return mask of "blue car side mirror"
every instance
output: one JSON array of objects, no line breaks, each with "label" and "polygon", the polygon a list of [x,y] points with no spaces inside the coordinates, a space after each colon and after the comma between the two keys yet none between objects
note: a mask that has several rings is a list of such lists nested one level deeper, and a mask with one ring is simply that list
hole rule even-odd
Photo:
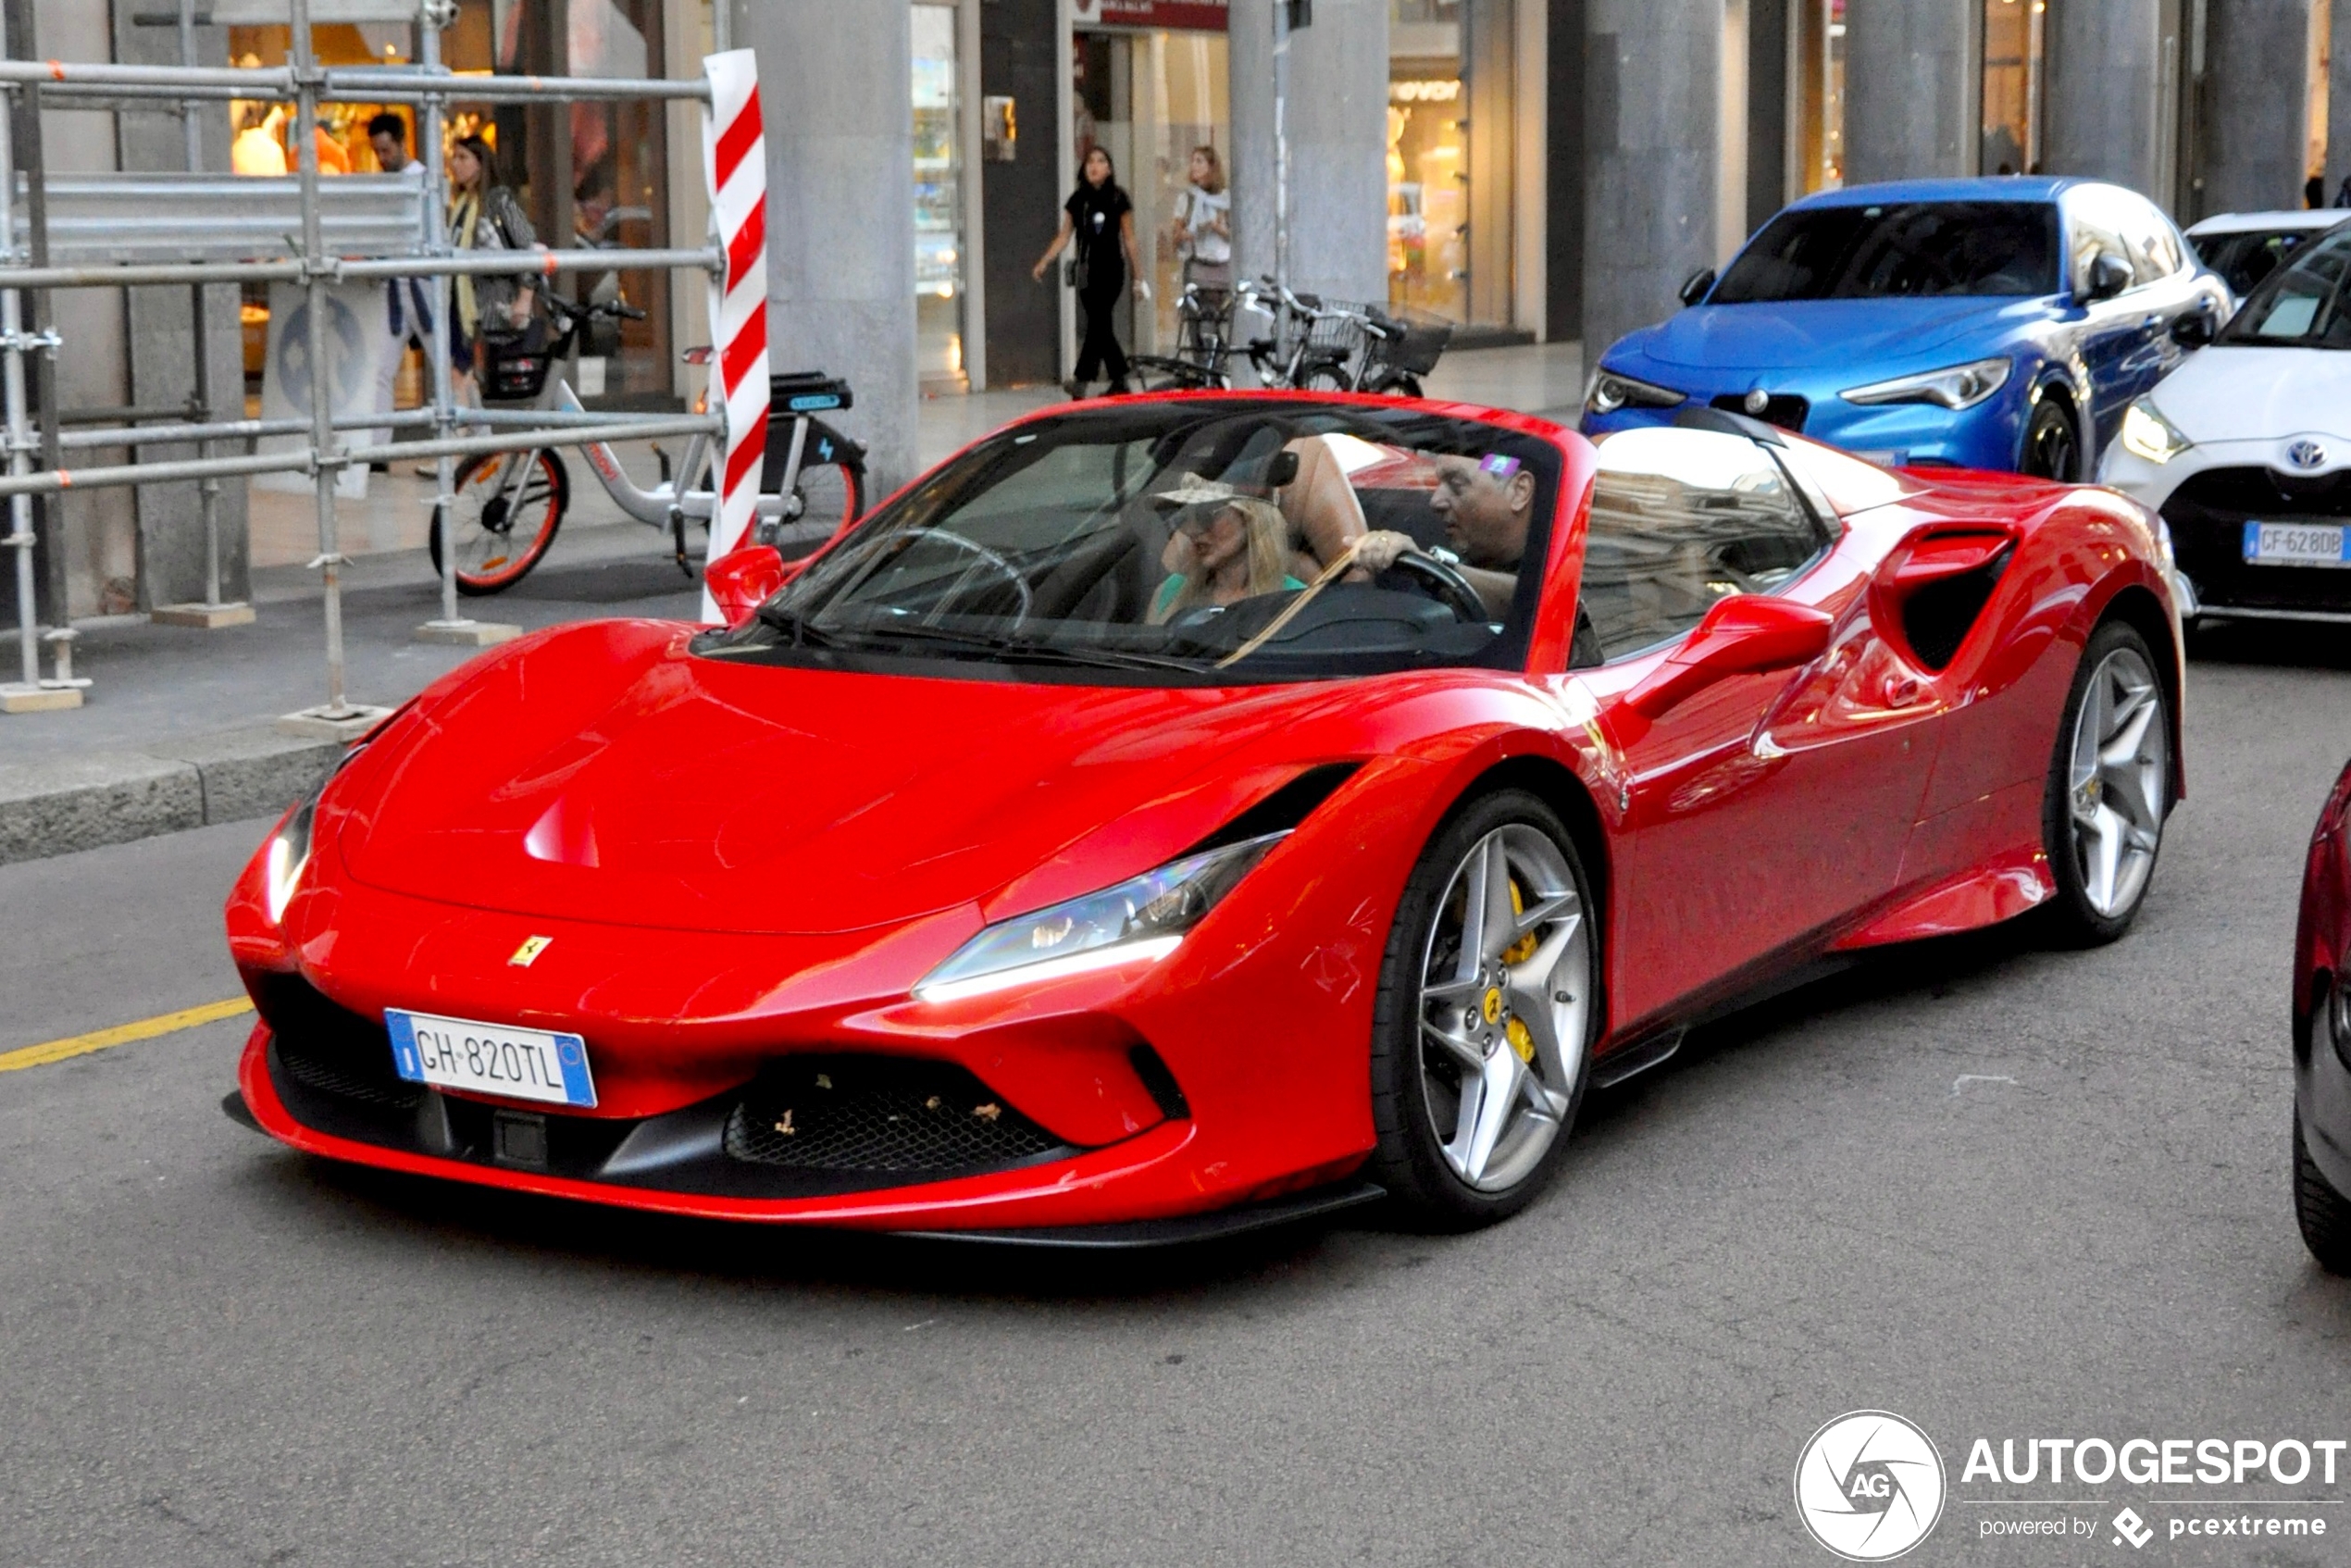
[{"label": "blue car side mirror", "polygon": [[1686,279],[1678,292],[1678,297],[1685,306],[1695,306],[1706,297],[1715,284],[1718,276],[1715,269],[1710,268],[1698,270]]},{"label": "blue car side mirror", "polygon": [[2102,251],[2091,259],[2079,303],[2089,305],[2115,297],[2127,290],[2133,281],[2133,271],[2124,260],[2109,252]]}]

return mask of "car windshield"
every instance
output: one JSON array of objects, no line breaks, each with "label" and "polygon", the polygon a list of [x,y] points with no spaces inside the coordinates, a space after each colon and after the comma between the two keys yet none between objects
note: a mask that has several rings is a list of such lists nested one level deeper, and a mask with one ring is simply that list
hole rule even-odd
[{"label": "car windshield", "polygon": [[2032,296],[2057,292],[2059,245],[2056,207],[2046,202],[1955,201],[1797,208],[1781,212],[1740,253],[1706,301],[1717,305],[1833,299],[1931,296]]},{"label": "car windshield", "polygon": [[2271,274],[2287,256],[2324,230],[2307,229],[2242,230],[2189,236],[2190,243],[2204,264],[2221,278],[2235,296],[2242,300]]},{"label": "car windshield", "polygon": [[2251,293],[2218,338],[2220,342],[2242,345],[2289,346],[2351,349],[2351,301],[2345,301],[2346,278],[2351,276],[2351,225],[2345,225],[2303,245]]},{"label": "car windshield", "polygon": [[[1077,411],[1007,428],[949,462],[862,522],[745,624],[697,643],[711,657],[864,667],[914,660],[929,672],[1116,683],[1218,684],[1318,678],[1435,665],[1521,666],[1540,575],[1517,568],[1543,557],[1561,466],[1558,450],[1544,439],[1411,406],[1387,407],[1238,399],[1182,399]],[[1355,562],[1356,544],[1376,531],[1399,560],[1375,575]]]}]

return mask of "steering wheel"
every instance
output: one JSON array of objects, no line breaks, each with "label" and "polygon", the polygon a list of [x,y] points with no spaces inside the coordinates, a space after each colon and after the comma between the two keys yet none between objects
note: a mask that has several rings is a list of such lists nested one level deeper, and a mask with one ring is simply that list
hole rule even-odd
[{"label": "steering wheel", "polygon": [[1452,566],[1417,550],[1401,554],[1387,569],[1421,579],[1414,585],[1453,611],[1462,621],[1474,624],[1486,624],[1494,619],[1475,588]]},{"label": "steering wheel", "polygon": [[1008,580],[1018,598],[1020,607],[1013,621],[1015,628],[1026,622],[1033,606],[1033,591],[1023,574],[998,552],[964,536],[932,528],[909,529],[904,536],[910,542],[918,538],[933,540],[971,554],[978,558],[952,582],[938,604],[920,624],[933,625],[958,598],[962,597],[973,572],[990,567]]}]

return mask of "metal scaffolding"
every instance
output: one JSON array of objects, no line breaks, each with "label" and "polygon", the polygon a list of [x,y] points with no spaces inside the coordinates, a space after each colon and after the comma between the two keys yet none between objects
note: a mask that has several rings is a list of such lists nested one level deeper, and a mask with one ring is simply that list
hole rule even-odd
[{"label": "metal scaffolding", "polygon": [[[379,711],[354,705],[346,696],[335,493],[338,472],[353,464],[434,458],[442,570],[441,631],[463,632],[451,538],[456,459],[552,445],[722,433],[720,415],[638,415],[458,407],[447,328],[455,277],[695,268],[723,277],[721,248],[569,249],[458,254],[441,213],[443,138],[448,104],[711,99],[709,81],[458,76],[441,62],[441,31],[455,20],[454,0],[418,0],[419,62],[408,67],[320,68],[314,56],[309,0],[288,0],[291,64],[275,68],[204,67],[193,62],[194,0],[180,0],[180,66],[90,64],[28,59],[31,6],[6,0],[0,85],[10,100],[0,134],[0,394],[5,394],[8,532],[0,543],[14,553],[22,681],[0,686],[0,711],[79,704],[69,625],[50,630],[56,674],[40,675],[31,497],[94,488],[197,481],[207,552],[207,609],[221,608],[217,492],[223,478],[303,471],[314,479],[325,619],[326,701],[296,717],[335,733],[364,728]],[[328,290],[340,281],[431,278],[434,304],[429,408],[336,418],[330,375],[313,371],[308,418],[218,420],[210,417],[205,286],[279,280],[305,285],[307,364],[327,366]],[[48,290],[187,285],[194,327],[196,393],[184,408],[104,410],[88,429],[56,408],[55,358],[61,342],[46,324]],[[44,99],[100,101],[120,112],[177,113],[186,127],[188,172],[44,177],[39,112]],[[414,104],[423,176],[320,176],[314,126],[322,102]],[[209,175],[201,170],[198,115],[203,105],[232,99],[295,102],[297,175],[276,180]],[[68,451],[193,443],[193,458],[69,468]],[[428,429],[424,441],[343,444],[342,431]],[[307,438],[290,449],[213,456],[212,447],[285,436]]]}]

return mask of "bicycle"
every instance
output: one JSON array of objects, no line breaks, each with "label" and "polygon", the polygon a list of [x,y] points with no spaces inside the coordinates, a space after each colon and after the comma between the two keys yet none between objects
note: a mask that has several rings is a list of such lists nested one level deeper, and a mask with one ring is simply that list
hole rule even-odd
[{"label": "bicycle", "polygon": [[[765,452],[752,539],[794,554],[809,551],[863,514],[865,448],[816,417],[853,405],[849,384],[817,371],[773,376]],[[571,479],[557,444],[520,452],[480,454],[465,462],[454,476],[450,532],[455,545],[457,590],[469,597],[495,594],[520,581],[548,552],[569,507]],[[690,438],[676,472],[665,449],[654,447],[662,479],[651,491],[637,486],[606,442],[576,442],[600,484],[621,510],[636,521],[671,531],[676,563],[690,581],[693,576],[686,540],[690,522],[706,529],[716,513],[715,443],[699,433]],[[550,375],[553,365],[569,358],[582,326],[599,317],[642,320],[644,313],[616,300],[583,305],[550,294],[546,303],[559,332],[554,341],[533,348],[527,336],[508,344],[486,340],[479,382],[485,403],[515,403],[575,414],[584,410],[566,380]],[[442,517],[436,506],[429,551],[436,575],[443,568]],[[686,350],[688,363],[708,363],[707,347]]]},{"label": "bicycle", "polygon": [[1178,340],[1173,355],[1136,355],[1129,357],[1145,391],[1231,389],[1232,324],[1237,296],[1233,289],[1188,281],[1177,303]]},{"label": "bicycle", "polygon": [[1287,320],[1295,324],[1285,337],[1293,340],[1284,382],[1303,390],[1358,392],[1421,399],[1425,393],[1420,378],[1433,369],[1450,340],[1453,325],[1441,320],[1411,320],[1395,317],[1375,305],[1348,303],[1280,290]]}]

